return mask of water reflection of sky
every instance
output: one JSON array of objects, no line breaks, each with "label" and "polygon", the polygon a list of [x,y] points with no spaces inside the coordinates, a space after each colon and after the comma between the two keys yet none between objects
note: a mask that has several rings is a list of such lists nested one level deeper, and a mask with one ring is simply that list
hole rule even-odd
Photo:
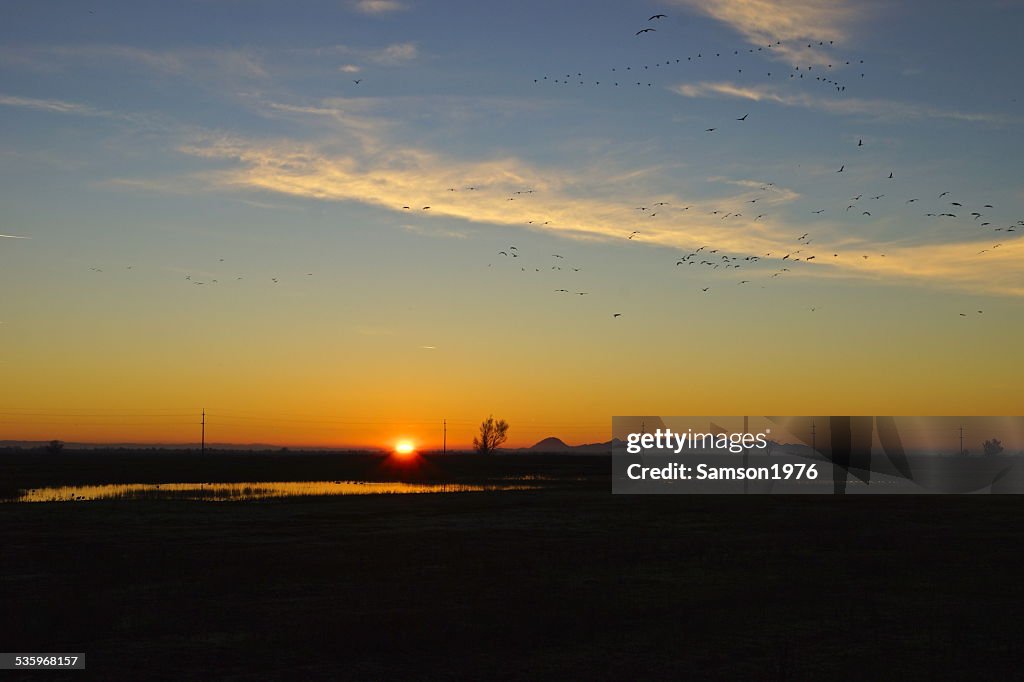
[{"label": "water reflection of sky", "polygon": [[169,483],[153,484],[114,484],[36,488],[24,491],[14,502],[43,502],[109,500],[113,499],[132,500],[172,499],[218,501],[241,501],[304,496],[461,493],[467,492],[529,490],[538,487],[519,483],[477,485],[445,483],[434,484],[395,482],[327,481],[304,481],[298,482]]}]

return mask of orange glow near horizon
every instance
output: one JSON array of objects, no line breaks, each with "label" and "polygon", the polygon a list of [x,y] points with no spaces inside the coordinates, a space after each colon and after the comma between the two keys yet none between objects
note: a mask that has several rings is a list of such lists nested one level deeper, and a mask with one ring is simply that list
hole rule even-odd
[{"label": "orange glow near horizon", "polygon": [[402,440],[397,443],[394,450],[396,454],[403,457],[411,455],[415,452],[415,444],[407,440]]}]

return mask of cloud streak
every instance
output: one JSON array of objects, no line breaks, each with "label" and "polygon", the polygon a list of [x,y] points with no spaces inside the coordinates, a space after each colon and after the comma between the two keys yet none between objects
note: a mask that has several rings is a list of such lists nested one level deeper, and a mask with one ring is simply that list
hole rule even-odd
[{"label": "cloud streak", "polygon": [[392,66],[398,65],[415,60],[419,55],[417,46],[413,43],[408,42],[406,43],[392,44],[380,49],[372,50],[365,53],[367,58],[371,61],[378,64]]},{"label": "cloud streak", "polygon": [[24,108],[54,113],[70,114],[86,116],[110,117],[115,115],[110,112],[104,111],[85,104],[69,102],[61,100],[32,98],[7,95],[0,95],[0,106]]},{"label": "cloud streak", "polygon": [[783,43],[773,52],[792,58],[798,55],[805,61],[809,53],[794,48],[792,44],[810,40],[842,42],[848,38],[851,26],[863,16],[863,7],[841,0],[676,0],[673,4],[691,9],[727,25],[737,31],[751,44],[762,45],[779,41]]},{"label": "cloud streak", "polygon": [[672,92],[688,98],[732,98],[758,102],[767,102],[789,107],[794,107],[826,112],[841,115],[870,117],[890,121],[894,119],[905,120],[938,119],[995,125],[1014,122],[1004,116],[979,112],[965,112],[890,100],[849,97],[835,98],[816,97],[805,93],[787,93],[774,86],[745,86],[726,81],[716,82],[682,83],[669,88]]},{"label": "cloud streak", "polygon": [[354,9],[361,13],[369,15],[379,15],[388,14],[409,9],[405,3],[394,0],[359,0],[353,4]]},{"label": "cloud streak", "polygon": [[257,52],[239,49],[205,48],[175,48],[160,50],[140,48],[128,45],[108,44],[91,44],[87,45],[60,45],[25,47],[0,49],[0,56],[14,63],[19,63],[45,70],[78,68],[86,64],[120,65],[130,68],[142,67],[165,74],[199,79],[242,78],[266,78],[268,74]]},{"label": "cloud streak", "polygon": [[[225,190],[274,194],[321,201],[356,202],[401,214],[401,228],[418,234],[454,238],[465,236],[450,221],[460,221],[481,226],[506,226],[558,235],[564,238],[624,243],[631,232],[639,232],[629,243],[690,251],[703,246],[726,254],[763,258],[756,266],[770,276],[773,260],[794,249],[792,223],[786,220],[784,208],[802,199],[796,191],[749,177],[713,177],[706,180],[726,190],[718,197],[697,199],[667,187],[662,192],[652,187],[651,177],[664,175],[649,168],[624,167],[608,159],[561,168],[536,166],[510,154],[474,159],[459,158],[423,147],[404,136],[400,113],[387,114],[396,103],[372,98],[329,98],[312,103],[260,102],[260,114],[323,121],[328,125],[315,140],[284,137],[266,139],[219,133],[187,134],[176,150],[186,155],[211,162],[211,170],[160,178],[114,178],[105,185],[147,191],[195,192]],[[991,245],[975,241],[913,246],[851,239],[839,230],[817,234],[814,248],[822,254],[814,263],[797,263],[787,276],[856,277],[877,280],[912,282],[933,287],[1024,296],[1024,273],[1017,273],[1021,242],[1010,240],[995,252],[978,257],[978,252]],[[818,108],[818,101],[803,95],[786,95],[771,89],[742,87],[731,83],[700,83],[675,86],[679,94],[691,97],[730,97]],[[76,111],[73,103],[43,100],[18,104]],[[885,102],[854,109],[878,114]],[[861,259],[860,254],[886,253],[886,258]],[[404,101],[396,109],[409,109]]]},{"label": "cloud streak", "polygon": [[[853,276],[878,281],[900,281],[980,294],[996,294],[1015,297],[1024,297],[1024,278],[1021,274],[1020,263],[1024,261],[1024,236],[1011,240],[1005,239],[994,250],[991,241],[972,240],[941,244],[930,244],[900,247],[864,244],[861,251],[874,250],[866,260],[849,244],[842,255],[845,262],[828,264],[825,272],[811,273],[809,269],[796,270],[795,277],[810,274],[845,277]],[[832,247],[824,246],[816,250],[823,253]],[[884,258],[878,251],[884,250]],[[814,266],[819,272],[822,266]],[[821,262],[828,263],[827,257]]]},{"label": "cloud streak", "polygon": [[770,40],[784,41],[805,39],[826,40],[840,40],[846,37],[846,28],[857,16],[855,5],[838,0],[676,0],[675,4],[688,7],[731,26],[754,42],[764,42]]},{"label": "cloud streak", "polygon": [[[762,257],[757,276],[767,280],[783,254],[794,250],[792,227],[783,221],[759,220],[743,206],[751,198],[758,198],[758,210],[787,205],[800,197],[786,188],[759,189],[759,181],[718,179],[720,183],[741,187],[741,193],[711,201],[691,201],[673,194],[640,197],[646,207],[664,200],[660,218],[652,218],[653,210],[636,211],[635,200],[626,203],[609,198],[616,183],[609,183],[603,171],[579,176],[560,170],[536,168],[512,157],[470,162],[453,159],[422,149],[382,147],[367,155],[332,152],[311,144],[287,140],[261,141],[232,137],[199,139],[180,148],[185,154],[217,161],[234,160],[235,168],[205,172],[198,180],[209,187],[259,191],[327,201],[353,201],[404,214],[404,229],[425,234],[438,230],[438,236],[457,236],[442,224],[432,223],[440,218],[484,225],[513,226],[571,238],[623,243],[631,231],[640,233],[631,243],[690,251],[702,246],[727,254]],[[1017,267],[1024,256],[1024,240],[1007,240],[1001,248],[979,257],[978,251],[992,245],[974,240],[936,245],[905,246],[819,237],[805,255],[820,253],[816,263],[789,261],[792,276],[851,277],[982,293],[1024,296],[1024,276]],[[514,194],[527,188],[535,190],[531,195]],[[733,207],[733,215],[725,219],[726,207]],[[841,258],[831,258],[832,251],[841,252]],[[865,260],[860,254],[874,254]]]}]

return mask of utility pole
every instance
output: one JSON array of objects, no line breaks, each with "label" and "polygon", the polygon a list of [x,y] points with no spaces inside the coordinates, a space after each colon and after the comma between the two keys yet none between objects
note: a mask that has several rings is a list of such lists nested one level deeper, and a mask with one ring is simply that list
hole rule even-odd
[{"label": "utility pole", "polygon": [[201,431],[201,453],[204,454],[205,452],[205,409],[204,407],[202,412]]},{"label": "utility pole", "polygon": [[962,424],[959,428],[960,438],[960,455],[963,456],[964,454],[963,442],[964,440],[963,429]]},{"label": "utility pole", "polygon": [[443,454],[446,454],[446,419],[443,419]]}]

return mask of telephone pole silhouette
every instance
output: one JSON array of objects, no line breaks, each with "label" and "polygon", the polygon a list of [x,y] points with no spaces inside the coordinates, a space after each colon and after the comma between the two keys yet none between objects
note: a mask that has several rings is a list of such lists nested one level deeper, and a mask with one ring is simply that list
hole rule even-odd
[{"label": "telephone pole silhouette", "polygon": [[446,454],[446,419],[443,419],[443,451],[442,449],[443,454]]},{"label": "telephone pole silhouette", "polygon": [[205,454],[205,409],[204,407],[202,412],[201,429],[201,454]]},{"label": "telephone pole silhouette", "polygon": [[960,455],[963,456],[964,454],[964,449],[963,445],[964,439],[963,428],[962,424],[959,428],[960,440]]}]

